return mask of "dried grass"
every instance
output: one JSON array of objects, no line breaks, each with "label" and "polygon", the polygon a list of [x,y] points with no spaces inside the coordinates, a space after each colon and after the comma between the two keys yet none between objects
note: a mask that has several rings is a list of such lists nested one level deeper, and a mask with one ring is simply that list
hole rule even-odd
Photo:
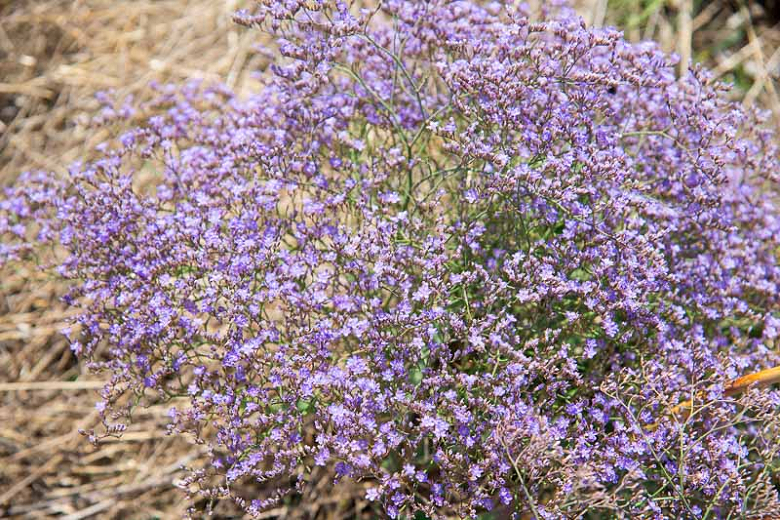
[{"label": "dried grass", "polygon": [[776,121],[780,124],[780,101],[777,94],[776,84],[780,75],[780,3],[772,0],[609,0],[575,0],[574,4],[588,21],[620,27],[631,41],[656,40],[666,52],[676,52],[680,57],[680,70],[684,71],[689,59],[705,64],[715,72],[716,77],[735,85],[732,96],[748,105],[755,105],[772,110]]},{"label": "dried grass", "polygon": [[[264,68],[264,59],[250,51],[259,36],[237,26],[230,21],[238,2],[167,0],[96,0],[74,1],[0,2],[0,185],[8,184],[23,170],[43,169],[61,172],[75,159],[86,157],[107,135],[90,128],[86,123],[97,107],[95,92],[114,88],[121,96],[132,94],[142,102],[150,80],[181,82],[196,78],[226,82],[241,92],[253,85],[249,73]],[[58,301],[64,288],[31,266],[0,272],[0,466],[0,516],[31,518],[58,516],[74,519],[91,517],[180,518],[187,507],[182,492],[174,487],[181,468],[198,454],[197,448],[180,439],[165,437],[166,410],[152,408],[139,414],[123,439],[90,446],[77,430],[96,426],[96,381],[74,357],[59,332],[70,312]]]},{"label": "dried grass", "polygon": [[[94,147],[108,135],[89,128],[86,122],[97,107],[94,92],[110,88],[143,100],[146,85],[152,80],[181,82],[194,78],[224,81],[242,93],[253,87],[249,73],[265,66],[264,58],[250,52],[258,34],[236,27],[229,19],[238,1],[192,0],[84,0],[0,1],[0,185],[10,183],[22,171],[36,168],[62,172],[72,161],[89,156]],[[94,409],[96,381],[74,357],[59,332],[70,312],[58,300],[64,288],[30,266],[0,272],[0,493],[0,516],[23,518],[179,518],[187,507],[182,492],[174,487],[182,466],[192,463],[199,454],[198,447],[164,435],[165,409],[157,406],[140,412],[124,437],[91,447],[77,430],[96,426],[97,416]],[[719,76],[739,81],[745,102],[772,108],[780,118],[775,82],[780,68],[780,31],[758,5],[734,9],[729,2],[582,0],[576,3],[587,19],[598,24],[627,24],[633,14],[645,16],[638,25],[626,28],[629,38],[660,40],[664,48],[709,63]],[[326,479],[317,484],[300,516],[312,518],[351,518],[365,505],[328,491]],[[284,508],[269,512],[268,518],[287,517],[294,512]],[[236,512],[221,503],[217,513],[223,517]],[[641,11],[645,5],[657,6],[648,12]]]}]

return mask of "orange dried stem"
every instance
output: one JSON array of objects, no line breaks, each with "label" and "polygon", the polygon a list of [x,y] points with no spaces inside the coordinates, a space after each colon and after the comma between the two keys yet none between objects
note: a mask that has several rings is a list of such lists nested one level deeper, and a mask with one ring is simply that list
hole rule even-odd
[{"label": "orange dried stem", "polygon": [[[727,396],[733,396],[742,392],[753,386],[760,387],[764,387],[776,383],[780,383],[780,366],[749,374],[730,381],[725,388],[723,393]],[[687,400],[675,406],[670,411],[670,415],[677,415],[684,411],[689,412],[693,405],[691,400]],[[650,431],[655,430],[659,424],[657,422],[649,427]]]},{"label": "orange dried stem", "polygon": [[743,376],[732,381],[727,385],[724,392],[728,397],[739,393],[754,385],[761,387],[768,386],[775,383],[780,382],[780,366],[779,366]]}]

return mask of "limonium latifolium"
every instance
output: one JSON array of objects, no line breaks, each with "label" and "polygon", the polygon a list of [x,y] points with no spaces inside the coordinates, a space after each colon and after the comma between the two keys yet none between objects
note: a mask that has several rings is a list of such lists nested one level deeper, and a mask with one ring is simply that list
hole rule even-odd
[{"label": "limonium latifolium", "polygon": [[[528,518],[710,518],[767,517],[778,512],[780,392],[757,388],[737,396],[723,394],[729,379],[780,363],[776,350],[780,326],[780,213],[773,200],[778,181],[778,151],[764,115],[735,106],[706,71],[697,67],[677,78],[674,60],[651,43],[630,44],[615,30],[589,28],[564,6],[532,14],[516,2],[386,0],[369,7],[322,0],[264,0],[235,21],[276,37],[277,57],[259,93],[242,99],[223,87],[200,84],[161,88],[143,123],[106,144],[100,159],[72,166],[68,177],[42,172],[25,174],[7,189],[0,205],[3,262],[25,262],[55,248],[53,271],[70,283],[65,300],[79,311],[72,328],[73,350],[111,377],[99,408],[107,423],[122,422],[134,406],[171,400],[171,432],[191,435],[210,449],[186,483],[193,494],[231,498],[251,515],[300,500],[322,480],[359,482],[376,513],[394,518],[469,518],[485,513]],[[682,401],[692,401],[686,414],[670,413]],[[106,120],[130,108],[106,108]]]}]

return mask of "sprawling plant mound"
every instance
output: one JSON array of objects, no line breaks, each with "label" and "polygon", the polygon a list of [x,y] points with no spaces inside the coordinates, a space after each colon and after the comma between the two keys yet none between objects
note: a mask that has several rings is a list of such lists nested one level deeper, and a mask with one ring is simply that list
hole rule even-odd
[{"label": "sprawling plant mound", "polygon": [[[5,195],[0,220],[4,261],[18,261],[51,241],[67,252],[56,272],[73,283],[66,300],[81,311],[73,328],[73,349],[112,376],[100,408],[109,421],[130,410],[118,404],[123,394],[134,395],[133,404],[172,399],[172,430],[193,434],[211,447],[209,461],[192,476],[192,489],[210,496],[230,495],[252,514],[305,493],[312,477],[365,482],[367,498],[389,516],[469,517],[494,508],[554,519],[585,513],[638,517],[732,517],[778,511],[779,392],[764,390],[728,398],[723,387],[733,377],[780,363],[775,347],[780,330],[780,213],[769,196],[778,179],[777,151],[759,115],[740,111],[700,69],[676,80],[672,61],[651,44],[629,45],[617,31],[589,29],[565,10],[532,18],[511,3],[388,0],[370,11],[332,1],[267,1],[236,19],[279,35],[280,58],[266,87],[253,98],[240,101],[224,89],[197,85],[162,90],[146,124],[119,137],[97,162],[74,166],[68,179],[40,173],[24,175]],[[678,403],[689,400],[684,412],[672,413]]]}]

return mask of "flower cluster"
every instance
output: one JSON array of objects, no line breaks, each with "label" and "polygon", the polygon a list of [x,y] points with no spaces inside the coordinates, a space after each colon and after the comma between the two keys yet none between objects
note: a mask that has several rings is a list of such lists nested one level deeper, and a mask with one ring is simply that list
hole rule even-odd
[{"label": "flower cluster", "polygon": [[[145,124],[119,136],[96,162],[74,165],[66,179],[40,172],[21,177],[0,202],[0,261],[18,261],[52,242],[65,252],[56,272],[73,283],[65,299],[81,311],[74,323],[73,349],[112,376],[100,408],[108,420],[129,411],[118,404],[123,393],[134,395],[133,403],[171,400],[171,431],[189,433],[210,446],[209,460],[188,482],[206,496],[230,496],[250,514],[305,495],[314,477],[365,482],[365,497],[387,516],[471,517],[492,510],[550,518],[575,517],[587,512],[627,517],[730,517],[778,511],[780,392],[754,390],[736,399],[723,394],[730,378],[780,363],[775,347],[780,333],[780,212],[769,195],[778,182],[778,153],[762,114],[743,111],[726,100],[722,88],[698,68],[678,80],[672,60],[651,44],[628,44],[617,31],[588,28],[565,7],[534,14],[512,2],[386,0],[370,10],[330,0],[265,0],[235,20],[277,35],[279,56],[263,89],[246,100],[213,86],[162,87]],[[692,400],[687,414],[670,413],[678,403]]]}]

